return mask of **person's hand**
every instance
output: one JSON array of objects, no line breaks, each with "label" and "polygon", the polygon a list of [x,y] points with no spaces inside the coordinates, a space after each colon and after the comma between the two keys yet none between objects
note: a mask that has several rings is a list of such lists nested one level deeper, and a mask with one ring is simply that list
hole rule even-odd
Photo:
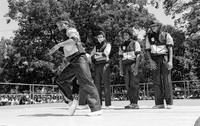
[{"label": "person's hand", "polygon": [[138,74],[138,67],[134,64],[132,64],[131,67],[132,73],[133,71],[134,76],[137,76]]},{"label": "person's hand", "polygon": [[138,68],[135,67],[135,68],[133,72],[134,76],[137,76],[138,74]]},{"label": "person's hand", "polygon": [[168,62],[167,64],[168,70],[170,70],[174,67],[173,66],[172,62]]},{"label": "person's hand", "polygon": [[121,78],[122,76],[123,78],[124,74],[120,69],[120,73],[119,74]]},{"label": "person's hand", "polygon": [[51,49],[47,52],[47,55],[52,55],[54,51],[55,50]]},{"label": "person's hand", "polygon": [[86,53],[86,58],[87,56],[88,62],[89,64],[93,64],[92,63],[91,55],[88,53]]},{"label": "person's hand", "polygon": [[44,56],[45,56],[45,59],[50,60],[54,59],[53,58],[53,56],[49,54],[49,50],[48,52],[46,52]]},{"label": "person's hand", "polygon": [[150,69],[152,70],[156,70],[157,68],[156,62],[152,60],[150,60]]},{"label": "person's hand", "polygon": [[118,55],[123,55],[123,53],[124,52],[120,51],[119,50]]}]

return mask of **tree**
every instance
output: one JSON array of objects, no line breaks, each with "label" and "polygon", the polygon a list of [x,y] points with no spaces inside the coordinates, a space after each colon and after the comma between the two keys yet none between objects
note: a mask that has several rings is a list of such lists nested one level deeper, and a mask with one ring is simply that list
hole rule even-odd
[{"label": "tree", "polygon": [[0,43],[0,74],[4,71],[4,67],[5,63],[4,62],[9,59],[9,56],[12,55],[12,54],[14,50],[14,49],[12,45],[12,40],[8,39],[1,38]]},{"label": "tree", "polygon": [[[180,49],[176,50],[175,51],[175,55],[179,55],[174,57],[179,61],[175,60],[176,69],[175,67],[174,71],[174,75],[182,75],[178,78],[183,79],[199,79],[199,74],[200,76],[199,69],[200,69],[198,65],[199,64],[199,50],[200,50],[198,42],[200,39],[200,13],[199,8],[200,10],[200,2],[197,0],[184,1],[182,0],[152,0],[150,1],[160,3],[162,2],[164,6],[165,12],[168,15],[172,15],[175,20],[175,26],[185,34],[185,39],[180,39],[183,46]],[[182,54],[184,51],[184,55],[180,56],[180,55],[176,53],[180,51]],[[172,37],[180,36],[179,35],[179,34],[176,35]],[[179,39],[178,38],[175,42],[177,43]],[[181,47],[176,45],[175,48],[179,47]],[[179,65],[177,65],[178,62]]]},{"label": "tree", "polygon": [[[136,5],[139,0],[123,0],[115,1],[93,0],[22,0],[18,1],[12,0],[8,0],[9,4],[10,11],[7,15],[11,20],[15,20],[19,22],[20,28],[16,31],[14,40],[13,41],[13,45],[16,50],[14,56],[15,58],[17,54],[17,58],[20,62],[11,61],[10,59],[11,64],[10,68],[15,68],[18,74],[20,70],[24,70],[19,75],[11,78],[16,78],[11,81],[13,82],[44,83],[54,83],[47,78],[54,78],[57,74],[53,71],[54,67],[58,66],[62,61],[62,52],[58,52],[50,59],[45,57],[45,51],[47,50],[57,43],[65,39],[62,32],[59,32],[55,24],[60,19],[64,20],[69,18],[74,20],[78,29],[80,33],[82,42],[85,43],[88,52],[91,49],[96,39],[94,38],[96,31],[100,29],[105,31],[107,36],[107,40],[112,43],[113,46],[111,58],[111,62],[112,70],[115,71],[118,63],[117,56],[118,46],[120,42],[120,36],[119,32],[125,28],[130,28],[134,26],[135,28],[146,30],[151,22],[155,19],[153,15],[149,14],[143,6],[144,3],[140,3],[137,7]],[[117,76],[118,73],[113,73]],[[130,7],[130,3],[132,3]],[[34,76],[35,78],[31,77]]]},{"label": "tree", "polygon": [[182,14],[182,16],[176,20],[176,24],[179,25],[181,24],[181,27],[185,27],[187,30],[187,34],[190,35],[198,33],[200,29],[200,13],[199,8],[200,10],[200,4],[198,0],[192,0],[188,1],[176,0],[171,1],[165,0],[164,3],[165,6],[164,7],[166,14],[170,14],[174,15],[175,18],[177,14]]},{"label": "tree", "polygon": [[186,73],[188,72],[188,69],[186,64],[188,64],[189,62],[186,63],[185,61],[186,57],[185,56],[185,52],[187,51],[185,45],[186,41],[185,34],[184,32],[176,28],[169,25],[163,26],[163,31],[169,32],[172,37],[174,42],[173,53],[174,51],[173,56],[174,54],[173,59],[173,61],[174,67],[172,71],[172,76],[173,80],[185,80],[189,79],[189,77]]},{"label": "tree", "polygon": [[164,7],[166,11],[167,14],[172,14],[175,18],[177,14],[178,15],[182,14],[182,16],[176,19],[176,25],[182,27],[185,32],[186,37],[185,46],[185,54],[184,56],[185,66],[187,66],[187,71],[189,72],[185,75],[191,76],[187,79],[199,79],[200,75],[199,70],[200,69],[199,66],[200,63],[199,58],[199,52],[200,50],[198,41],[200,40],[200,10],[199,12],[200,6],[200,2],[197,0],[185,1],[177,0],[173,1],[169,1],[165,0],[164,3],[165,6]]}]

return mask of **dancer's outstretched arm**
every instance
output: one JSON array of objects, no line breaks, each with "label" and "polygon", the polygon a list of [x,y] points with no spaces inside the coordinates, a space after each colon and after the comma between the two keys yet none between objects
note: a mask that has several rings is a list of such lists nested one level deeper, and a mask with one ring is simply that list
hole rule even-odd
[{"label": "dancer's outstretched arm", "polygon": [[48,55],[50,55],[54,53],[56,51],[61,47],[63,47],[67,44],[71,42],[75,42],[71,39],[69,39],[67,40],[57,44],[49,50]]}]

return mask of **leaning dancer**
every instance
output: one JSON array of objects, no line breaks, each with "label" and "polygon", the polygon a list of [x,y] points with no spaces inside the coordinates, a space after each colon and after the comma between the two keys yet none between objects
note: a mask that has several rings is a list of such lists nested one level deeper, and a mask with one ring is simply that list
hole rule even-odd
[{"label": "leaning dancer", "polygon": [[73,115],[75,112],[76,108],[78,104],[78,99],[77,97],[73,97],[72,92],[71,85],[72,80],[76,77],[78,81],[80,86],[80,90],[84,91],[87,102],[92,112],[88,114],[88,116],[99,115],[103,114],[102,113],[99,95],[97,89],[94,84],[91,74],[88,62],[88,60],[85,54],[85,51],[80,41],[80,36],[78,32],[73,24],[73,21],[69,20],[65,21],[60,21],[56,23],[57,26],[60,31],[62,30],[66,30],[66,35],[70,38],[67,40],[57,44],[51,49],[50,49],[48,54],[50,55],[52,54],[61,47],[63,47],[63,49],[66,61],[67,66],[66,67],[61,73],[56,81],[64,95],[69,99],[72,104],[70,106],[68,115]]}]

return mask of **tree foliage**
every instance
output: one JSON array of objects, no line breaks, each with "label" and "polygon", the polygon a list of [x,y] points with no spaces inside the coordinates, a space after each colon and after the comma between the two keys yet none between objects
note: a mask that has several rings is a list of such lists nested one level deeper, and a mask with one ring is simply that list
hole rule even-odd
[{"label": "tree foliage", "polygon": [[8,39],[1,38],[0,43],[0,74],[3,72],[4,68],[4,64],[5,60],[9,58],[9,54],[10,56],[12,54],[14,49],[13,49],[12,45],[12,41]]},{"label": "tree foliage", "polygon": [[[3,65],[4,69],[2,75],[1,81],[7,80],[11,82],[38,83],[52,83],[57,75],[55,71],[62,62],[63,55],[63,51],[58,51],[51,57],[45,57],[46,51],[54,45],[66,39],[67,39],[63,32],[59,32],[55,24],[59,20],[71,19],[75,21],[77,28],[80,33],[82,42],[84,43],[88,52],[89,52],[95,43],[95,37],[97,30],[104,30],[108,41],[112,43],[111,62],[112,72],[111,74],[113,83],[117,83],[121,80],[118,80],[119,76],[117,53],[119,44],[121,43],[120,32],[123,29],[135,27],[138,29],[147,31],[149,25],[155,19],[153,15],[148,13],[148,11],[142,6],[148,3],[147,1],[137,0],[120,0],[116,1],[108,0],[16,0],[8,0],[9,4],[9,12],[7,15],[11,20],[15,20],[19,22],[19,28],[15,33],[15,37],[12,42],[12,45],[15,50],[9,54],[9,59],[6,60]],[[191,23],[190,22],[197,18],[188,14],[183,16],[189,23],[187,30],[188,34],[171,26],[166,26],[162,28],[171,34],[175,42],[174,51],[174,61],[173,78],[174,80],[189,79],[193,79],[199,75],[199,60],[195,57],[199,57],[198,52],[199,52],[198,45],[198,37],[190,37],[186,40],[187,35],[196,35],[197,27]],[[178,0],[172,1],[164,1],[164,5],[167,14],[177,14],[181,12],[179,7],[181,6],[182,10],[186,9],[186,4],[177,4]],[[149,81],[150,74],[144,49],[145,41],[140,39],[140,41],[143,51],[143,58],[141,64],[142,82],[146,82]],[[151,4],[158,8],[157,0],[152,0],[150,4]],[[197,3],[189,4],[197,8]],[[193,15],[198,15],[196,8]],[[177,20],[176,23],[182,23]],[[196,25],[197,26],[198,22],[197,20]]]},{"label": "tree foliage", "polygon": [[[146,2],[138,4],[140,5],[138,6],[133,5],[139,1],[137,0],[106,1],[102,0],[17,0],[19,1],[12,0],[8,0],[9,6],[9,12],[7,15],[11,20],[15,20],[19,22],[19,29],[15,33],[15,37],[13,41],[13,45],[16,50],[10,57],[5,67],[7,70],[7,74],[5,74],[11,82],[45,83],[53,83],[52,81],[57,75],[54,70],[62,61],[62,51],[59,51],[49,58],[45,57],[45,52],[54,45],[58,43],[66,38],[62,32],[59,32],[55,24],[59,20],[64,20],[69,18],[74,20],[76,24],[77,28],[80,33],[82,42],[84,43],[88,51],[91,49],[94,44],[95,40],[94,36],[95,36],[96,31],[100,29],[105,31],[107,36],[107,40],[112,43],[113,47],[111,58],[112,70],[116,72],[117,64],[117,47],[120,42],[119,36],[119,32],[125,28],[130,28],[134,26],[139,29],[147,29],[148,26],[155,18],[146,11],[142,6]],[[118,76],[115,73],[114,76]],[[132,3],[131,5],[128,3]]]},{"label": "tree foliage", "polygon": [[178,18],[177,17],[176,24],[177,24],[182,27],[186,28],[187,30],[187,34],[190,35],[198,33],[200,29],[200,1],[196,0],[185,1],[179,0],[165,0],[164,3],[165,6],[164,7],[167,14],[171,14],[175,16],[174,17],[179,14],[179,15],[182,14],[182,16]]},{"label": "tree foliage", "polygon": [[[199,79],[200,75],[199,70],[200,69],[199,66],[200,62],[199,59],[200,53],[199,43],[198,43],[200,39],[200,10],[200,1],[198,0],[183,1],[181,0],[165,0],[164,3],[164,8],[167,14],[171,14],[175,16],[173,17],[179,17],[175,20],[176,26],[179,26],[179,28],[185,28],[182,30],[184,30],[186,37],[186,39],[184,43],[185,47],[184,55],[182,60],[184,63],[184,67],[187,72],[188,73],[183,72],[185,75],[187,79]],[[176,16],[178,15],[182,15],[180,17]]]}]

